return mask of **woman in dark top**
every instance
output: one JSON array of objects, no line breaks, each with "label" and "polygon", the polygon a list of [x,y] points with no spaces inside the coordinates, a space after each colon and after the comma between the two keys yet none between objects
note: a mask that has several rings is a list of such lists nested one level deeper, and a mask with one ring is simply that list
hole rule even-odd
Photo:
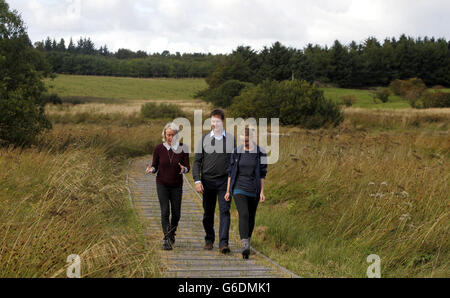
[{"label": "woman in dark top", "polygon": [[[179,129],[177,125],[173,123],[168,123],[164,128],[162,134],[164,142],[156,146],[153,152],[153,159],[151,167],[147,165],[146,173],[157,173],[156,182],[158,198],[160,203],[161,211],[161,222],[164,235],[163,250],[171,250],[175,241],[175,234],[181,214],[182,189],[183,183],[183,174],[189,172],[189,156],[187,148],[183,144],[178,142],[178,135]],[[170,220],[170,213],[172,210],[172,215]]]},{"label": "woman in dark top", "polygon": [[227,192],[225,196],[225,200],[229,201],[232,195],[234,198],[235,204],[239,214],[239,231],[243,249],[242,254],[244,259],[248,259],[250,254],[250,241],[255,224],[255,216],[258,204],[265,201],[264,189],[264,185],[267,169],[266,154],[263,149],[250,140],[250,129],[246,127],[243,137],[244,141],[244,145],[236,148],[231,156],[228,171],[229,176],[228,181]]}]

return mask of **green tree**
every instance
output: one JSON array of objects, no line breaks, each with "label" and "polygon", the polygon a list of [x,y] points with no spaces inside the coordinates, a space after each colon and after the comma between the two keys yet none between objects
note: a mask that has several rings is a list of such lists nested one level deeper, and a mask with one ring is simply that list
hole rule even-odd
[{"label": "green tree", "polygon": [[234,98],[233,103],[229,109],[229,113],[234,117],[238,117],[247,118],[251,117],[258,118],[279,118],[282,125],[294,125],[307,128],[314,129],[326,126],[338,126],[343,120],[343,115],[338,105],[332,101],[325,98],[322,91],[313,85],[305,81],[298,80],[288,81],[274,81],[266,80],[254,88],[244,89],[240,95]]},{"label": "green tree", "polygon": [[329,76],[330,80],[336,83],[341,87],[347,87],[352,85],[351,80],[351,57],[346,46],[345,48],[337,39],[333,46],[330,50],[330,54],[332,58],[331,63],[330,72]]},{"label": "green tree", "polygon": [[63,52],[66,50],[65,41],[62,37],[61,39],[57,46],[57,50]]},{"label": "green tree", "polygon": [[69,53],[74,53],[76,50],[75,46],[73,42],[73,39],[71,38],[70,37],[70,41],[67,49]]},{"label": "green tree", "polygon": [[275,42],[270,49],[266,48],[263,49],[260,55],[261,55],[262,63],[257,75],[258,77],[258,83],[266,79],[281,81],[291,78],[292,74],[293,65],[291,63],[291,58],[295,50],[283,46],[280,42]]},{"label": "green tree", "polygon": [[29,145],[42,130],[51,128],[51,124],[45,116],[44,112],[45,100],[43,94],[45,87],[41,79],[45,76],[49,74],[50,68],[39,51],[33,48],[30,40],[26,32],[24,24],[17,11],[10,11],[8,5],[4,0],[0,0],[0,145],[12,144],[21,146]]}]

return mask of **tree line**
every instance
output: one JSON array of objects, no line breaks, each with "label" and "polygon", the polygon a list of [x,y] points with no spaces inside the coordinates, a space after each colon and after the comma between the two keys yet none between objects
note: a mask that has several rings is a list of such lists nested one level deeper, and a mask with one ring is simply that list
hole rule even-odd
[{"label": "tree line", "polygon": [[230,79],[257,84],[266,79],[281,81],[293,78],[345,87],[385,86],[395,79],[408,79],[414,77],[421,78],[428,86],[439,85],[450,86],[450,42],[443,38],[436,39],[433,37],[415,38],[402,35],[398,38],[387,38],[381,42],[372,36],[361,43],[352,42],[346,46],[337,40],[331,47],[309,44],[301,50],[285,46],[278,42],[257,51],[248,46],[239,46],[229,55],[220,54],[216,55],[199,53],[187,54],[165,52],[150,54],[143,51],[136,52],[123,48],[111,53],[106,45],[96,48],[90,38],[81,38],[75,43],[71,38],[67,47],[64,38],[58,42],[49,38],[43,41],[35,43],[35,48],[43,52],[56,73],[142,77],[171,77],[175,78],[194,77],[206,77],[211,88],[215,88]]},{"label": "tree line", "polygon": [[438,39],[426,37],[414,39],[401,34],[400,39],[388,38],[381,42],[372,37],[359,44],[354,41],[348,45],[344,45],[336,40],[331,47],[308,44],[304,49],[297,49],[285,46],[278,42],[274,43],[271,47],[265,47],[259,52],[247,46],[240,46],[224,59],[208,77],[207,82],[212,90],[228,80],[236,80],[258,84],[267,79],[281,81],[294,78],[314,82],[333,84],[339,87],[351,87],[386,86],[395,79],[407,79],[415,77],[421,78],[428,86],[439,85],[450,86],[450,42],[442,38]]},{"label": "tree line", "polygon": [[34,43],[34,47],[43,53],[48,61],[51,65],[55,73],[85,75],[96,75],[115,76],[138,77],[149,78],[153,77],[180,78],[207,77],[215,68],[223,55],[216,55],[200,53],[183,53],[177,52],[173,54],[166,50],[160,53],[149,54],[144,51],[139,51],[135,52],[131,50],[123,48],[119,49],[115,52],[111,52],[106,45],[97,48],[90,38],[81,38],[75,43],[71,37],[68,46],[62,37],[58,43],[55,39],[51,40],[49,36],[46,40]]}]

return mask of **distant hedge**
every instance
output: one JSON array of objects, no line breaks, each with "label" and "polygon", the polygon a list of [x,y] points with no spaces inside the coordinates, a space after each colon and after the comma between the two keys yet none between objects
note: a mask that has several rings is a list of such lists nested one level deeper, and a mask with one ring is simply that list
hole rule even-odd
[{"label": "distant hedge", "polygon": [[279,82],[266,80],[254,88],[246,89],[238,96],[233,99],[233,103],[229,109],[229,113],[234,117],[238,117],[247,118],[251,117],[258,118],[280,118],[280,124],[287,125],[294,125],[310,129],[314,129],[326,126],[338,126],[343,120],[343,115],[338,104],[325,98],[323,92],[311,84],[305,81],[296,80]]},{"label": "distant hedge", "polygon": [[404,100],[408,101],[413,108],[441,108],[450,107],[450,93],[442,92],[438,90],[443,88],[437,88],[433,91],[429,90],[421,79],[417,78],[412,78],[408,80],[394,80],[389,86],[392,92],[397,95],[401,96]]},{"label": "distant hedge", "polygon": [[426,108],[446,108],[450,107],[450,93],[442,92],[437,92],[433,93],[430,93],[426,95],[423,99],[423,107]]},{"label": "distant hedge", "polygon": [[145,103],[141,108],[141,113],[144,117],[154,119],[165,118],[169,118],[174,119],[180,117],[184,117],[186,116],[184,112],[183,112],[181,108],[174,104],[167,104]]}]

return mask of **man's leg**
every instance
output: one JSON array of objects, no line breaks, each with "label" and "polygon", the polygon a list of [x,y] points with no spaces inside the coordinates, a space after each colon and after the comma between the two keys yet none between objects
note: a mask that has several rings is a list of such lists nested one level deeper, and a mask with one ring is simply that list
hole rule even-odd
[{"label": "man's leg", "polygon": [[229,241],[230,216],[231,198],[230,196],[230,201],[225,201],[224,197],[226,193],[226,189],[219,189],[217,193],[218,193],[218,197],[220,213],[220,221],[219,234],[220,240],[219,247],[224,247],[224,246],[228,247]]},{"label": "man's leg", "polygon": [[216,205],[216,200],[217,192],[213,189],[207,187],[204,183],[203,203],[204,213],[203,220],[203,224],[206,235],[205,238],[205,242],[213,244],[215,240],[214,221],[214,216]]}]

